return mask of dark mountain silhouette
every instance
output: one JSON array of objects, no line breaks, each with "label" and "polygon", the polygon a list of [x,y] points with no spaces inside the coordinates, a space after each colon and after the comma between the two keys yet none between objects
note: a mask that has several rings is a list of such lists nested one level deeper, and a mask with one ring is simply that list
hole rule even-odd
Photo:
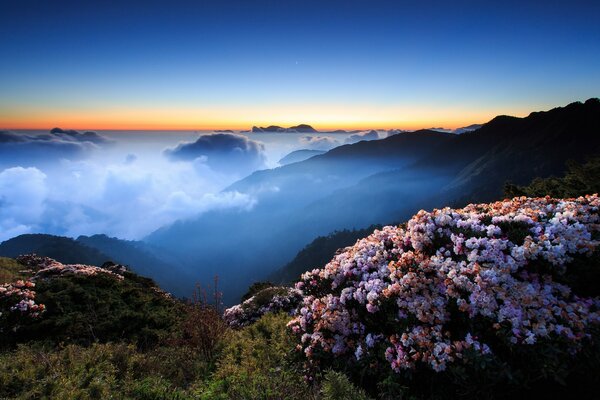
[{"label": "dark mountain silhouette", "polygon": [[231,302],[253,281],[267,278],[275,269],[288,263],[304,246],[315,238],[340,229],[364,228],[370,225],[405,220],[419,210],[501,198],[504,184],[508,179],[516,184],[525,184],[535,177],[544,177],[563,173],[567,159],[581,160],[600,151],[600,103],[596,98],[583,103],[575,103],[545,112],[533,113],[524,118],[498,116],[475,131],[458,135],[425,130],[413,132],[401,132],[385,139],[345,145],[309,159],[270,170],[258,171],[227,188],[254,196],[258,202],[252,211],[213,211],[191,220],[178,222],[154,232],[146,241],[187,257],[189,267],[206,280],[217,274],[221,275],[226,302]]},{"label": "dark mountain silhouette", "polygon": [[295,131],[299,133],[317,133],[318,131],[311,126],[306,124],[298,124],[300,125],[293,126],[289,128],[288,127],[288,131]]},{"label": "dark mountain silhouette", "polygon": [[176,257],[170,255],[163,249],[157,248],[140,241],[134,241],[124,240],[103,235],[95,235],[91,236],[79,236],[76,241],[84,245],[98,250],[109,255],[120,263],[127,265],[136,272],[144,275],[153,277],[163,288],[174,294],[181,296],[189,296],[190,292],[185,290],[180,283],[183,277],[192,281],[195,280],[193,276],[189,275],[187,271],[181,267],[182,261]]},{"label": "dark mountain silhouette", "polygon": [[24,234],[0,243],[0,255],[6,257],[14,258],[20,255],[34,253],[38,255],[52,258],[63,263],[74,264],[102,265],[105,261],[115,261],[108,255],[94,248],[85,245],[76,241],[71,238],[44,234]]},{"label": "dark mountain silhouette", "polygon": [[456,134],[460,134],[476,130],[482,127],[482,125],[480,124],[472,124],[467,126],[458,128],[453,130],[452,132]]},{"label": "dark mountain silhouette", "polygon": [[262,127],[252,126],[251,132],[257,133],[264,132],[271,132],[294,133],[318,133],[318,131],[311,126],[306,124],[301,124],[287,128],[279,126],[273,125],[266,127]]},{"label": "dark mountain silhouette", "polygon": [[101,265],[108,261],[126,265],[134,271],[154,278],[161,286],[175,294],[183,296],[189,295],[190,291],[183,291],[181,283],[182,279],[190,278],[186,271],[178,267],[182,264],[174,258],[167,260],[164,252],[150,246],[142,242],[127,241],[109,237],[105,235],[81,236],[76,240],[71,238],[44,234],[24,234],[6,241],[0,244],[0,256],[13,258],[23,254],[33,253],[55,259],[61,263],[74,264]]}]

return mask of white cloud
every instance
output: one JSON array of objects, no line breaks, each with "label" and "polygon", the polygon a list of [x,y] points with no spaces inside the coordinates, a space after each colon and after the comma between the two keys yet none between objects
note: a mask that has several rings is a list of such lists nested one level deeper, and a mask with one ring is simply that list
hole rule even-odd
[{"label": "white cloud", "polygon": [[46,179],[46,175],[36,168],[13,167],[0,172],[0,240],[4,240],[16,235],[29,232],[35,229],[39,221],[45,210],[45,203],[47,194]]},{"label": "white cloud", "polygon": [[299,140],[303,147],[308,149],[317,150],[329,150],[340,145],[339,141],[333,138],[325,136],[302,136]]}]

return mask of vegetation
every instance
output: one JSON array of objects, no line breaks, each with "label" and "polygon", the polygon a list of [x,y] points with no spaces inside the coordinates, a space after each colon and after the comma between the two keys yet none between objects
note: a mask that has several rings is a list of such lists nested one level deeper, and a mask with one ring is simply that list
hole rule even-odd
[{"label": "vegetation", "polygon": [[563,198],[571,198],[600,192],[600,157],[596,156],[581,164],[574,161],[567,162],[567,171],[563,177],[535,178],[528,186],[519,186],[511,183],[507,183],[504,188],[505,194],[509,197],[523,196],[534,197],[542,197],[548,195],[552,197]]},{"label": "vegetation", "polygon": [[299,279],[300,275],[308,270],[321,267],[331,260],[337,251],[353,244],[359,239],[368,235],[374,230],[381,228],[381,225],[372,225],[367,228],[363,229],[344,230],[336,231],[326,236],[320,236],[315,239],[296,255],[294,259],[282,268],[273,274],[271,278],[274,282],[288,284]]},{"label": "vegetation", "polygon": [[0,284],[7,283],[15,281],[19,279],[26,279],[28,275],[25,271],[26,268],[13,259],[10,258],[0,257]]},{"label": "vegetation", "polygon": [[151,280],[127,272],[123,281],[101,274],[90,276],[68,275],[59,279],[41,280],[35,286],[36,302],[45,305],[46,309],[42,317],[29,320],[21,325],[17,332],[0,333],[4,343],[22,343],[30,341],[51,342],[55,344],[68,343],[87,345],[117,341],[135,344],[140,347],[150,347],[157,343],[168,334],[180,314],[180,305],[160,292],[154,290],[155,286]]},{"label": "vegetation", "polygon": [[[593,388],[600,387],[600,327],[597,323],[600,273],[600,251],[595,241],[600,239],[596,226],[598,197],[589,195],[590,207],[573,213],[591,234],[574,228],[567,233],[555,215],[570,215],[572,208],[551,211],[544,198],[523,208],[548,213],[542,218],[502,218],[494,213],[506,202],[469,207],[470,225],[451,226],[446,235],[435,234],[430,244],[422,234],[433,223],[445,228],[458,214],[439,212],[430,219],[425,211],[401,227],[389,227],[337,253],[338,257],[325,270],[306,272],[296,289],[272,286],[270,282],[258,282],[251,287],[236,316],[249,323],[230,324],[220,307],[221,299],[215,283],[213,299],[199,289],[188,301],[175,299],[158,289],[153,281],[113,265],[105,265],[106,274],[84,266],[85,274],[67,272],[30,280],[36,268],[0,257],[0,277],[5,283],[23,280],[36,284],[22,289],[35,292],[35,303],[45,305],[37,318],[23,319],[15,331],[0,326],[0,399],[171,399],[175,400],[278,399],[343,400],[398,399],[428,400],[457,398],[595,398]],[[572,328],[573,335],[547,337],[536,331],[535,342],[523,344],[529,332],[551,322],[551,313],[536,321],[532,315],[543,306],[527,308],[529,324],[522,325],[519,332],[509,328],[506,320],[496,323],[494,312],[467,317],[463,309],[473,286],[458,287],[465,282],[435,281],[432,270],[409,286],[422,288],[415,299],[419,311],[426,310],[425,296],[438,296],[433,288],[456,284],[456,293],[463,301],[447,301],[444,328],[452,343],[461,343],[460,355],[440,367],[444,354],[459,354],[455,347],[438,353],[433,340],[430,353],[426,347],[427,335],[420,336],[410,359],[386,353],[387,339],[398,349],[403,338],[389,333],[410,325],[419,326],[435,309],[424,312],[419,319],[407,311],[406,321],[395,320],[400,304],[411,297],[381,285],[365,288],[378,272],[386,283],[386,268],[372,268],[378,262],[414,274],[426,268],[393,250],[423,244],[423,254],[445,247],[446,267],[477,257],[461,249],[485,249],[486,258],[495,252],[494,240],[509,240],[515,247],[539,252],[526,267],[528,273],[504,281],[505,299],[519,309],[526,302],[535,302],[537,276],[543,276],[544,285],[566,285],[571,289],[543,298],[549,310],[566,307],[560,318],[562,330]],[[345,231],[317,240],[300,256],[306,260],[330,257],[359,231]],[[551,242],[536,236],[542,232],[557,232],[556,241],[576,241],[580,246],[560,262],[562,247],[541,248]],[[592,160],[585,165],[572,167],[565,177],[582,176],[599,161]],[[354,281],[357,295],[342,303],[334,299],[352,287]],[[350,351],[333,354],[337,339],[342,339]],[[527,297],[521,297],[526,279],[533,279]],[[333,289],[338,263],[344,270]],[[11,303],[0,302],[0,313],[7,313]],[[576,318],[567,314],[582,315],[579,323],[568,325]],[[491,281],[481,286],[482,292],[493,288]],[[557,187],[573,187],[573,178]],[[406,232],[411,234],[409,242],[396,232]],[[299,298],[305,307],[285,300]],[[470,279],[478,274],[476,269],[464,275]],[[381,259],[378,248],[391,258]],[[535,231],[531,224],[547,224]],[[310,332],[297,328],[303,325],[312,327]],[[329,259],[314,264],[322,267]],[[293,303],[292,311],[282,307]],[[410,368],[399,368],[402,361]],[[348,266],[343,260],[355,260]]]},{"label": "vegetation", "polygon": [[[109,273],[90,275],[66,273],[46,280],[40,280],[31,288],[36,294],[35,301],[46,305],[40,317],[22,322],[17,332],[0,331],[3,345],[0,349],[0,398],[31,399],[199,399],[304,399],[327,400],[346,399],[346,393],[362,393],[352,386],[340,388],[348,380],[340,373],[328,373],[322,384],[308,382],[294,349],[295,339],[286,326],[291,318],[286,314],[268,314],[247,328],[233,331],[223,322],[219,294],[215,287],[214,299],[208,300],[206,295],[199,290],[186,302],[170,298],[155,287],[153,281],[125,271],[121,280]],[[33,271],[11,259],[0,259],[0,276],[7,281],[30,278]],[[259,292],[262,297],[274,296],[280,292],[268,288]]]}]

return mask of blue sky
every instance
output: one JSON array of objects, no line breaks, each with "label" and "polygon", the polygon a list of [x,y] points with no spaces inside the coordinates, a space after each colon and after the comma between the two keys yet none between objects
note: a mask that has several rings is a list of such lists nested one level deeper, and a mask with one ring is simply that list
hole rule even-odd
[{"label": "blue sky", "polygon": [[0,1],[0,122],[0,128],[50,127],[58,125],[74,128],[169,128],[246,127],[250,124],[307,122],[329,127],[374,126],[407,128],[480,122],[499,113],[522,114],[593,97],[600,93],[600,6],[598,2],[507,2],[299,1],[143,1],[135,2],[29,1]]}]

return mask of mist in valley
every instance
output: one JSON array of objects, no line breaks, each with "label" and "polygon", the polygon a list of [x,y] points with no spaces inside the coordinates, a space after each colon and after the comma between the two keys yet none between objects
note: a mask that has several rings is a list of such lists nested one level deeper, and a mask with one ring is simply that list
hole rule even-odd
[{"label": "mist in valley", "polygon": [[[177,296],[189,296],[197,283],[208,287],[217,275],[225,304],[236,303],[252,282],[277,279],[279,270],[315,238],[345,229],[361,229],[374,225],[399,224],[420,210],[502,199],[504,183],[527,184],[533,178],[563,174],[567,160],[583,161],[587,156],[599,153],[600,143],[596,135],[600,103],[594,99],[522,118],[500,116],[473,130],[459,134],[433,130],[406,132],[369,131],[348,133],[252,132],[55,132],[1,133],[0,149],[2,153],[0,227],[3,241],[22,234],[41,233],[77,238],[75,245],[86,245],[102,253],[87,256],[94,261],[107,257],[130,264],[134,270],[151,277]],[[30,242],[55,240],[47,237],[23,237],[0,244],[0,250],[9,256],[31,249]],[[43,251],[61,254],[55,243]],[[306,264],[305,270],[323,266]],[[299,161],[284,162],[299,155]]]}]

